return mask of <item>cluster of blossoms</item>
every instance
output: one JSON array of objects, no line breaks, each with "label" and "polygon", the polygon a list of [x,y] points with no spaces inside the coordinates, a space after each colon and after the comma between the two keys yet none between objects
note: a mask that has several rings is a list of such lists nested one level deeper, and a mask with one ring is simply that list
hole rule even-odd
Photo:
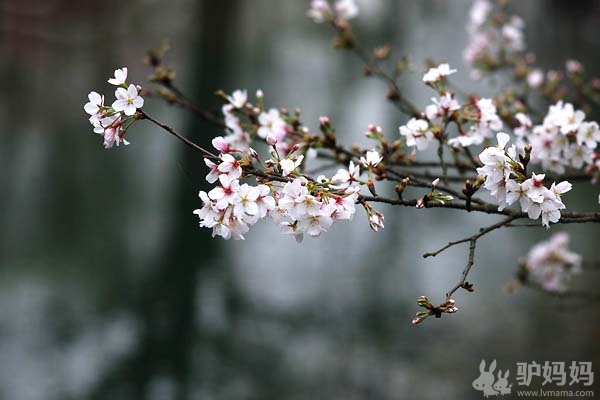
[{"label": "cluster of blossoms", "polygon": [[545,117],[542,124],[534,126],[527,115],[519,113],[515,116],[521,125],[513,131],[518,138],[517,145],[522,149],[526,143],[532,144],[531,163],[541,164],[543,169],[560,174],[564,173],[567,167],[579,169],[594,163],[595,157],[595,150],[600,140],[600,129],[598,123],[591,121],[585,121],[585,113],[574,108],[572,104],[560,101],[549,107],[548,113]]},{"label": "cluster of blossoms", "polygon": [[[236,90],[230,95],[224,96],[227,102],[222,108],[227,133],[223,138],[230,148],[245,152],[249,151],[252,140],[258,137],[270,145],[274,145],[279,154],[288,153],[291,149],[306,146],[301,139],[301,134],[308,133],[308,129],[297,124],[298,120],[290,116],[286,109],[281,111],[275,108],[264,109],[263,104],[264,93],[260,90],[256,91],[257,105],[252,104],[248,100],[247,90]],[[312,149],[308,148],[309,156],[314,155]]]},{"label": "cluster of blossoms", "polygon": [[455,69],[451,69],[449,64],[444,63],[435,67],[429,68],[422,78],[423,82],[434,87],[439,83],[442,83],[445,79],[445,77],[455,73],[458,71]]},{"label": "cluster of blossoms", "polygon": [[[283,232],[294,235],[299,242],[305,234],[311,236],[318,236],[329,229],[334,222],[351,220],[355,212],[355,204],[358,198],[360,179],[360,167],[350,162],[348,170],[340,169],[331,179],[321,176],[312,181],[295,172],[303,160],[302,155],[298,156],[291,155],[278,161],[271,159],[264,163],[272,167],[273,172],[277,171],[290,179],[285,181],[268,182],[254,186],[238,182],[243,176],[242,165],[247,165],[251,157],[258,158],[257,154],[252,149],[248,154],[229,148],[224,139],[219,137],[213,141],[215,147],[223,152],[219,156],[218,163],[205,159],[207,165],[211,170],[206,179],[212,184],[218,180],[220,185],[207,192],[201,191],[199,195],[203,203],[203,208],[193,211],[200,217],[200,226],[213,228],[213,236],[219,235],[226,239],[243,239],[250,226],[264,218],[269,218],[280,226]],[[234,156],[241,154],[240,161]],[[273,148],[272,154],[277,154]]]},{"label": "cluster of blossoms", "polygon": [[348,20],[354,18],[359,15],[359,10],[354,0],[337,0],[332,8],[327,0],[311,0],[310,8],[307,12],[307,16],[317,23],[321,23],[326,21],[343,20]]},{"label": "cluster of blossoms", "polygon": [[114,77],[108,80],[109,83],[118,87],[115,92],[116,99],[111,106],[105,106],[104,101],[104,96],[94,91],[90,92],[88,96],[89,101],[84,107],[85,112],[90,115],[89,121],[94,128],[94,132],[103,135],[105,148],[111,148],[115,143],[118,147],[122,142],[125,146],[130,143],[123,138],[127,129],[135,119],[135,115],[138,109],[143,106],[144,100],[139,94],[140,87],[132,84],[127,85],[127,68],[125,68],[115,70]]},{"label": "cluster of blossoms", "polygon": [[574,275],[580,274],[582,269],[582,259],[580,255],[570,251],[567,247],[569,243],[569,237],[565,232],[561,232],[554,235],[547,241],[536,244],[529,252],[520,264],[519,279],[523,282],[531,282],[538,285],[545,290],[549,292],[562,293],[566,292]]},{"label": "cluster of blossoms", "polygon": [[[527,213],[529,218],[535,220],[541,217],[542,225],[549,227],[550,222],[557,223],[561,216],[560,210],[567,208],[561,200],[561,195],[571,190],[572,186],[569,182],[552,183],[551,187],[547,188],[543,183],[545,175],[532,173],[531,177],[527,178],[524,164],[517,160],[517,153],[515,145],[505,149],[510,139],[508,135],[502,132],[497,134],[498,146],[486,148],[478,157],[484,166],[477,169],[478,174],[485,176],[484,186],[497,201],[500,210],[518,201],[522,211]],[[527,160],[529,156],[527,150],[525,155],[520,157],[521,160]]]},{"label": "cluster of blossoms", "polygon": [[[213,236],[220,236],[226,239],[243,239],[249,228],[261,219],[267,218],[278,224],[284,233],[293,235],[299,241],[305,236],[317,236],[326,231],[337,221],[349,221],[355,213],[361,185],[368,183],[361,180],[361,166],[350,161],[348,169],[340,169],[330,178],[319,176],[313,179],[302,174],[301,169],[305,156],[299,153],[305,147],[291,133],[296,132],[281,115],[278,109],[264,110],[262,106],[262,93],[258,92],[259,106],[250,105],[245,91],[236,91],[230,96],[225,96],[228,102],[223,108],[228,134],[224,137],[216,137],[211,144],[220,152],[216,158],[204,158],[210,171],[206,178],[210,184],[218,181],[219,185],[208,192],[201,191],[199,195],[203,203],[203,207],[194,211],[200,219],[200,226],[212,228]],[[263,162],[257,152],[249,146],[251,138],[262,138],[270,147],[271,158]],[[368,151],[359,161],[370,173],[383,160],[377,151]],[[371,228],[377,230],[383,227],[383,215],[365,203],[364,207],[367,212]],[[239,181],[256,173],[252,170],[254,161],[261,166],[260,184],[253,186]],[[241,117],[247,115],[253,122],[243,124]],[[323,116],[320,124],[327,125],[329,120]]]},{"label": "cluster of blossoms", "polygon": [[473,67],[486,69],[494,66],[502,61],[502,58],[508,58],[514,53],[521,52],[525,49],[523,32],[524,26],[524,21],[519,17],[514,15],[506,16],[499,14],[494,16],[494,4],[488,0],[476,0],[471,9],[469,15],[469,22],[467,25],[467,29],[469,36],[469,43],[464,51],[463,56],[466,62]]},{"label": "cluster of blossoms", "polygon": [[423,75],[423,82],[439,92],[439,97],[432,98],[432,104],[427,105],[419,118],[412,118],[404,125],[399,128],[400,135],[404,137],[408,147],[415,147],[419,151],[427,149],[430,142],[444,134],[444,127],[451,121],[455,122],[459,128],[458,136],[448,139],[448,145],[455,147],[463,147],[482,144],[486,138],[492,138],[495,133],[502,129],[503,124],[499,117],[495,106],[491,99],[484,98],[480,99],[473,99],[467,103],[462,104],[457,101],[452,93],[445,91],[445,78],[457,71],[446,64],[441,64],[437,67],[431,68]]}]

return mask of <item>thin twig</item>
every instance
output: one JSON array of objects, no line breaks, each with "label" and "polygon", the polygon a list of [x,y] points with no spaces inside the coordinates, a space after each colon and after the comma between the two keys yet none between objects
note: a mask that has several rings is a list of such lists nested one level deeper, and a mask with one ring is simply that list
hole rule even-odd
[{"label": "thin twig", "polygon": [[197,115],[202,119],[217,126],[221,128],[226,128],[223,118],[205,110],[204,110],[198,106],[184,94],[181,90],[174,86],[172,82],[171,82],[161,84],[175,96],[170,101],[183,108],[187,109]]},{"label": "thin twig", "polygon": [[434,257],[451,247],[463,243],[478,239],[482,236],[494,230],[507,225],[516,218],[512,216],[497,223],[485,228],[481,228],[478,233],[466,238],[448,243],[448,244],[436,251],[423,254],[424,258],[430,257]]},{"label": "thin twig", "polygon": [[182,135],[169,126],[158,121],[153,118],[144,111],[139,110],[140,119],[144,119],[149,121],[153,123],[185,143],[185,144],[194,149],[199,151],[206,157],[213,160],[219,159],[218,156],[200,146]]},{"label": "thin twig", "polygon": [[467,281],[466,280],[471,269],[474,264],[475,251],[478,239],[494,230],[499,229],[518,217],[511,216],[485,228],[481,228],[478,233],[466,238],[456,241],[448,243],[447,245],[434,252],[426,253],[423,256],[424,258],[436,256],[449,248],[462,243],[469,242],[469,250],[466,265],[462,272],[460,281],[451,289],[446,293],[446,300],[449,300],[451,297],[458,289],[463,288],[467,289],[466,285]]},{"label": "thin twig", "polygon": [[[504,215],[519,218],[528,218],[528,214],[524,212],[515,210],[510,208],[506,208],[500,211],[497,205],[481,201],[477,204],[471,205],[471,211],[476,211],[491,214]],[[600,222],[600,212],[564,212],[558,223],[573,223]],[[390,198],[379,196],[362,196],[364,201],[377,202],[393,205],[408,206],[416,206],[418,200],[405,200]],[[435,202],[431,202],[426,205],[427,208],[449,208],[454,209],[467,210],[466,204],[455,202],[448,202],[444,204]]]}]

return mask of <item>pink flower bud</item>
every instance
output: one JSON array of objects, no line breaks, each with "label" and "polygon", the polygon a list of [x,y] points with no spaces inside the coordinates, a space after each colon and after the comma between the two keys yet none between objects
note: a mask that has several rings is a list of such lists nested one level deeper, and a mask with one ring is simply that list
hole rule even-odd
[{"label": "pink flower bud", "polygon": [[278,142],[276,137],[272,135],[267,135],[266,140],[267,143],[272,146],[276,145],[277,143]]}]

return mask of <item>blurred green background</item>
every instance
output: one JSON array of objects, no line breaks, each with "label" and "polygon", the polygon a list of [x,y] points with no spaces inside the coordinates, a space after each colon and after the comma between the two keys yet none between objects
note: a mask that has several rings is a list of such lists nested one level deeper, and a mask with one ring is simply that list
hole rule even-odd
[{"label": "blurred green background", "polygon": [[[338,226],[324,236],[298,244],[266,222],[252,228],[245,242],[223,242],[197,226],[198,190],[204,187],[206,170],[199,156],[150,124],[138,123],[128,135],[132,145],[103,151],[101,139],[92,133],[82,106],[90,89],[112,96],[106,80],[116,67],[128,66],[130,79],[143,84],[150,71],[141,63],[145,50],[168,38],[173,46],[167,62],[176,67],[179,86],[204,109],[219,110],[214,90],[263,89],[268,106],[303,108],[303,120],[315,130],[319,115],[330,115],[343,143],[361,142],[368,123],[380,124],[390,138],[407,118],[386,102],[384,85],[361,76],[361,65],[351,55],[331,48],[331,32],[304,17],[309,1],[111,0],[96,2],[61,0],[0,0],[0,167],[0,399],[312,399],[482,398],[472,387],[482,357],[516,373],[516,362],[600,361],[598,304],[556,299],[525,290],[510,295],[503,289],[515,274],[517,261],[535,242],[563,229],[573,234],[572,248],[588,259],[597,260],[598,226],[575,226],[497,231],[480,242],[472,277],[478,291],[456,295],[460,313],[415,327],[410,324],[419,294],[438,302],[459,277],[467,249],[457,246],[441,258],[423,260],[421,255],[492,222],[493,218],[450,211],[384,208],[387,228],[378,234],[370,231],[360,209],[352,223]],[[468,90],[476,90],[460,54],[466,42],[465,22],[470,1],[423,0],[419,1],[357,0],[362,11],[355,28],[368,47],[391,42],[397,56],[408,54],[418,65],[430,55],[460,69],[455,81]],[[535,0],[514,5],[526,22],[527,43],[542,65],[559,68],[569,56],[583,62],[590,74],[599,73],[600,5],[597,1],[564,2]],[[221,131],[155,99],[147,99],[145,109],[196,141],[206,143]],[[597,210],[597,190],[583,185],[567,198],[567,204]],[[420,82],[420,71],[402,81],[416,104],[424,106],[432,95]],[[578,285],[593,292],[597,286],[598,274],[587,270]],[[490,86],[477,93],[493,93]]]}]

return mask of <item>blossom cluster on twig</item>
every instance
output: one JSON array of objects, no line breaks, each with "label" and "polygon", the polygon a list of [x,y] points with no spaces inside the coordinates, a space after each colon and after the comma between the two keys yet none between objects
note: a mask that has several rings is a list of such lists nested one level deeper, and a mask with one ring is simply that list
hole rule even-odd
[{"label": "blossom cluster on twig", "polygon": [[104,143],[104,148],[110,148],[115,145],[119,146],[122,143],[127,146],[129,142],[123,138],[128,128],[135,120],[136,111],[142,107],[144,103],[144,99],[139,95],[140,87],[132,84],[127,85],[127,79],[128,69],[124,66],[123,68],[115,70],[113,78],[108,79],[108,83],[119,87],[115,91],[116,100],[109,106],[104,105],[104,96],[94,91],[90,92],[88,96],[89,102],[85,104],[84,109],[90,116],[89,121],[92,126],[95,133],[103,135]]},{"label": "blossom cluster on twig", "polygon": [[[520,219],[540,220],[547,229],[551,223],[600,222],[600,212],[567,212],[562,196],[573,188],[572,181],[600,181],[599,124],[586,118],[590,102],[600,103],[600,79],[586,80],[583,65],[573,59],[566,62],[566,75],[535,66],[535,56],[526,52],[523,19],[507,13],[503,5],[486,0],[475,0],[468,17],[469,42],[463,55],[474,79],[481,79],[500,70],[508,71],[515,84],[503,88],[492,98],[463,93],[451,81],[459,71],[446,63],[427,63],[420,81],[436,92],[430,103],[419,109],[405,94],[399,84],[399,76],[415,69],[405,57],[389,70],[385,67],[392,51],[389,45],[378,46],[370,53],[362,47],[348,22],[360,14],[355,0],[312,0],[306,15],[316,23],[328,22],[335,32],[334,46],[352,51],[364,65],[364,76],[375,76],[388,86],[387,98],[407,117],[390,139],[377,124],[370,124],[365,135],[373,144],[367,147],[341,145],[329,117],[321,117],[316,133],[301,121],[301,111],[267,106],[261,89],[250,101],[247,90],[217,93],[223,102],[219,116],[197,106],[174,85],[174,69],[162,66],[165,49],[148,53],[149,64],[155,69],[150,81],[161,86],[156,92],[145,90],[196,114],[224,131],[212,140],[212,150],[207,150],[142,110],[141,86],[127,83],[127,68],[116,69],[109,83],[118,86],[112,106],[104,105],[104,96],[92,91],[84,108],[96,133],[103,135],[105,149],[129,143],[123,136],[136,120],[147,120],[199,151],[209,171],[205,178],[214,187],[199,193],[201,204],[195,211],[200,226],[225,239],[242,239],[259,220],[269,220],[300,242],[305,236],[316,237],[330,230],[336,223],[352,220],[358,206],[364,208],[371,230],[383,230],[385,216],[372,205],[377,202],[419,208],[442,207],[500,215],[503,219],[464,239],[454,241],[425,257],[434,256],[455,245],[469,244],[468,258],[460,279],[437,308],[423,295],[417,302],[423,308],[412,321],[417,325],[429,317],[458,312],[453,296],[459,289],[474,292],[474,285],[466,279],[474,263],[477,240],[502,227],[523,226],[513,222]],[[562,233],[533,248],[520,265],[520,282],[536,285],[549,292],[564,292],[571,277],[580,271],[581,257],[567,250],[568,236]],[[397,198],[381,197],[374,186],[377,181],[393,184]],[[549,103],[546,115],[535,111],[527,99],[532,93]],[[310,163],[317,158],[335,163],[318,175],[308,172]],[[427,160],[428,151],[434,144],[437,148],[437,160]],[[476,196],[484,188],[494,202]],[[578,94],[574,100],[567,97],[569,87]],[[548,177],[553,183],[549,186],[543,182]]]}]

